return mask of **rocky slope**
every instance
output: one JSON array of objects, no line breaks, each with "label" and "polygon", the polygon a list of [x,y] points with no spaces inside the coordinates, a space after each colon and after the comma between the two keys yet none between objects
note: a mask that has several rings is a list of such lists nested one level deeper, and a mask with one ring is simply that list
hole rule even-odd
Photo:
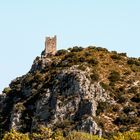
[{"label": "rocky slope", "polygon": [[106,137],[118,131],[124,132],[125,131],[140,131],[140,63],[140,59],[136,58],[128,58],[125,53],[110,52],[106,49],[98,47],[89,46],[88,48],[77,47],[71,48],[68,50],[60,50],[53,56],[44,57],[42,56],[35,59],[30,71],[27,74],[17,78],[10,83],[9,87],[4,89],[3,93],[0,97],[0,131],[1,136],[12,128],[23,133],[30,132],[28,133],[37,132],[39,127],[43,126],[51,128],[53,131],[62,130],[65,134],[73,130],[83,131],[95,134],[102,135]]}]

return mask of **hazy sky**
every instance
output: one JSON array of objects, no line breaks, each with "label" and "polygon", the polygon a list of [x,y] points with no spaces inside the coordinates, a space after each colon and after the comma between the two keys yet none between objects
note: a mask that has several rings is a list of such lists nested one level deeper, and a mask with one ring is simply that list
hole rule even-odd
[{"label": "hazy sky", "polygon": [[75,45],[79,45],[85,47],[89,45],[94,45],[104,47],[110,50],[116,50],[120,52],[127,52],[128,56],[135,57],[139,57],[140,51],[140,0],[0,0],[0,91],[9,84],[11,80],[28,72],[30,68],[35,57],[40,54],[44,47],[44,40],[45,36],[50,36],[57,35],[58,39],[58,49],[71,47]]}]

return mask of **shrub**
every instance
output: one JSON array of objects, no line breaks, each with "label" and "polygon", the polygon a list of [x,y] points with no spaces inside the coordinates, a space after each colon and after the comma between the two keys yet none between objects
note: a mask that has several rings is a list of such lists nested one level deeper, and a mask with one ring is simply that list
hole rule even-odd
[{"label": "shrub", "polygon": [[70,53],[66,54],[63,60],[68,60],[69,62],[73,62],[75,59],[77,62],[77,55],[73,52],[68,52]]},{"label": "shrub", "polygon": [[127,53],[119,53],[120,56],[124,56],[127,57]]},{"label": "shrub", "polygon": [[126,106],[128,107],[124,107],[123,112],[127,114],[130,112],[135,110],[135,108],[130,106]]},{"label": "shrub", "polygon": [[108,78],[110,81],[111,82],[115,82],[119,80],[120,80],[120,73],[116,71],[112,71],[109,76]]},{"label": "shrub", "polygon": [[88,134],[90,133],[80,132],[71,132],[66,138],[66,140],[106,140],[104,138],[100,138],[96,135]]},{"label": "shrub", "polygon": [[8,94],[11,90],[11,88],[10,87],[6,87],[5,89],[4,87],[3,93]]},{"label": "shrub", "polygon": [[138,93],[134,95],[133,98],[131,98],[132,103],[133,102],[140,103],[140,93]]},{"label": "shrub", "polygon": [[118,101],[116,102],[121,103],[125,103],[128,99],[122,95],[118,96],[117,97]]},{"label": "shrub", "polygon": [[28,74],[24,79],[24,83],[27,85],[31,85],[32,81],[33,83],[34,77],[32,74]]},{"label": "shrub", "polygon": [[140,66],[140,61],[138,59],[134,58],[129,58],[127,62],[127,64],[131,65],[135,64],[133,65]]},{"label": "shrub", "polygon": [[98,116],[101,112],[105,112],[103,111],[105,110],[108,108],[109,104],[106,102],[99,102],[97,108],[96,112]]},{"label": "shrub", "polygon": [[78,66],[78,70],[79,69],[83,71],[85,71],[87,67],[84,65],[82,64]]},{"label": "shrub", "polygon": [[90,56],[91,56],[91,53],[89,51],[85,51],[84,54],[85,57]]},{"label": "shrub", "polygon": [[57,131],[55,132],[54,132],[52,136],[52,140],[65,140],[65,138],[63,136],[63,132],[61,131]]},{"label": "shrub", "polygon": [[99,74],[97,72],[93,72],[90,76],[92,81],[98,81],[99,79]]},{"label": "shrub", "polygon": [[100,84],[102,87],[103,88],[106,90],[110,89],[109,88],[109,85],[105,83],[101,82],[100,83]]},{"label": "shrub", "polygon": [[28,134],[24,134],[17,132],[16,131],[12,129],[11,131],[5,134],[2,140],[30,140]]},{"label": "shrub", "polygon": [[71,51],[72,52],[79,52],[83,50],[84,48],[76,46],[72,48]]},{"label": "shrub", "polygon": [[131,70],[134,72],[140,72],[140,66],[138,66],[134,64],[131,66]]},{"label": "shrub", "polygon": [[112,140],[140,140],[140,132],[126,132],[124,133],[119,133],[115,136],[113,136]]},{"label": "shrub", "polygon": [[130,130],[129,129],[129,128],[125,126],[122,127],[118,130],[122,133]]},{"label": "shrub", "polygon": [[136,94],[137,93],[137,89],[139,88],[136,87],[131,87],[128,91],[128,93],[132,93]]},{"label": "shrub", "polygon": [[126,123],[127,116],[125,114],[121,114],[120,116],[115,119],[114,123],[117,125],[125,125]]},{"label": "shrub", "polygon": [[40,126],[38,132],[39,133],[32,133],[31,138],[31,139],[36,140],[45,140],[50,139],[51,140],[50,137],[51,139],[52,133],[51,129],[48,128],[43,126]]},{"label": "shrub", "polygon": [[114,54],[110,57],[115,60],[120,60],[121,58],[118,54]]},{"label": "shrub", "polygon": [[111,51],[111,53],[116,54],[117,54],[117,51]]},{"label": "shrub", "polygon": [[136,63],[135,62],[133,59],[129,59],[127,62],[127,64],[131,65]]},{"label": "shrub", "polygon": [[87,58],[86,60],[88,63],[93,65],[94,66],[98,64],[99,63],[97,59],[92,57]]},{"label": "shrub", "polygon": [[120,116],[115,119],[114,123],[117,125],[128,125],[136,123],[138,121],[137,118],[133,117],[129,117],[125,114],[121,114]]},{"label": "shrub", "polygon": [[112,111],[114,112],[118,112],[120,110],[120,106],[116,104],[117,105],[112,105]]},{"label": "shrub", "polygon": [[126,70],[124,73],[124,75],[128,76],[129,75],[131,74],[131,71]]},{"label": "shrub", "polygon": [[105,48],[99,47],[96,48],[97,51],[102,51],[107,52],[109,51]]},{"label": "shrub", "polygon": [[44,74],[42,74],[38,71],[36,71],[34,79],[38,82],[43,82],[45,79],[46,78],[42,75]]},{"label": "shrub", "polygon": [[85,62],[85,57],[81,56],[78,58],[79,63],[80,62]]},{"label": "shrub", "polygon": [[68,54],[68,51],[64,49],[60,50],[59,49],[56,53],[56,56],[65,55],[67,52]]},{"label": "shrub", "polygon": [[95,50],[96,48],[96,46],[89,46],[86,48]]},{"label": "shrub", "polygon": [[22,111],[26,109],[25,108],[23,104],[24,103],[18,103],[15,105],[15,109],[18,111]]}]

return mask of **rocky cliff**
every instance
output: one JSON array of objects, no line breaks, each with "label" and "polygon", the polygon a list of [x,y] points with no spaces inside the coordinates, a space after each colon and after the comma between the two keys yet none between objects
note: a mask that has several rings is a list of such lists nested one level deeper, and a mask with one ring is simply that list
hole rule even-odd
[{"label": "rocky cliff", "polygon": [[54,131],[58,130],[62,130],[65,134],[73,130],[84,131],[93,134],[97,134],[101,136],[107,136],[118,131],[124,132],[125,131],[140,131],[140,63],[140,59],[136,58],[128,58],[125,53],[110,52],[106,49],[98,47],[89,46],[88,48],[77,47],[71,48],[68,50],[59,50],[55,56],[42,57],[36,57],[30,70],[27,74],[17,78],[10,83],[9,87],[4,89],[3,93],[0,97],[0,126],[1,136],[7,131],[14,129],[17,131],[25,133],[28,132],[30,133],[37,132],[40,126],[44,126],[50,128]]}]

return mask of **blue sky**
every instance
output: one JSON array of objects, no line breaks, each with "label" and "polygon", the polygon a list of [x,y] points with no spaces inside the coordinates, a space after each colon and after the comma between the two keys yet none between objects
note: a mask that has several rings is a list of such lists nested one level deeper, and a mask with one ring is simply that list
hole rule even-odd
[{"label": "blue sky", "polygon": [[139,57],[140,51],[140,0],[0,0],[0,91],[9,84],[11,80],[28,72],[30,68],[35,57],[39,55],[44,48],[44,40],[45,36],[50,36],[57,35],[58,39],[58,49],[65,49],[77,45],[83,46],[94,45],[104,47],[110,50],[115,50],[119,52],[127,52],[128,56],[135,57]]}]

